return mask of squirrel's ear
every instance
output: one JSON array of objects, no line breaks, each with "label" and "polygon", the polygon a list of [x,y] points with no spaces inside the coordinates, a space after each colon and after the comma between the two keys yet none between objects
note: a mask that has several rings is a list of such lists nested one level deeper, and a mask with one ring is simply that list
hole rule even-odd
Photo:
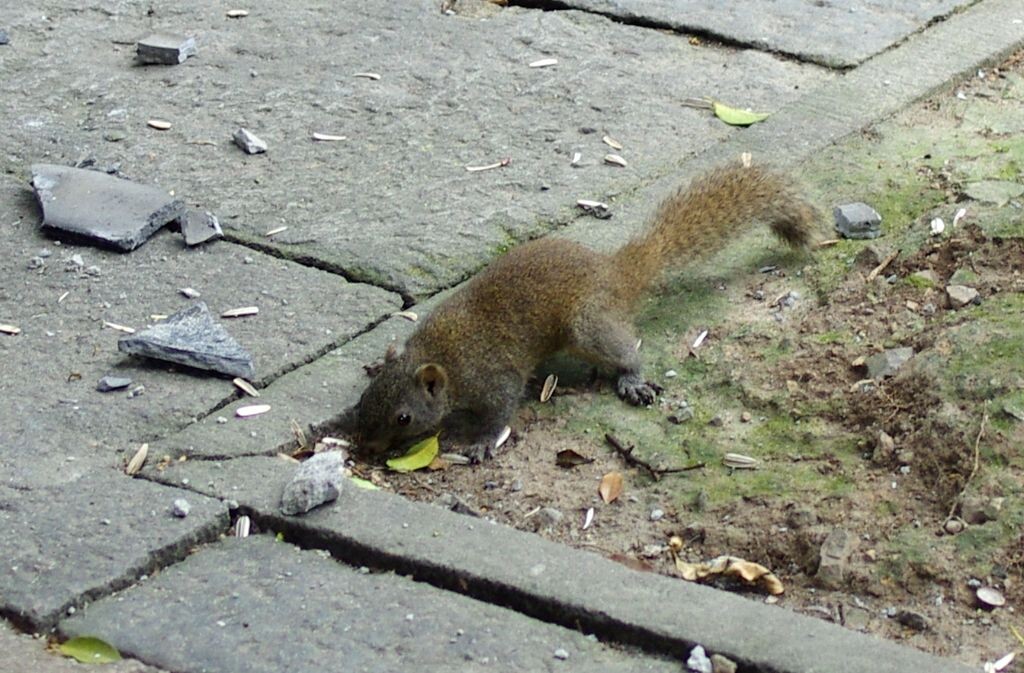
[{"label": "squirrel's ear", "polygon": [[392,343],[387,346],[384,358],[386,362],[390,362],[396,360],[398,356],[396,344]]},{"label": "squirrel's ear", "polygon": [[440,365],[433,363],[429,363],[420,366],[416,371],[415,375],[416,379],[427,394],[433,397],[444,391],[448,383],[448,378],[445,369]]}]

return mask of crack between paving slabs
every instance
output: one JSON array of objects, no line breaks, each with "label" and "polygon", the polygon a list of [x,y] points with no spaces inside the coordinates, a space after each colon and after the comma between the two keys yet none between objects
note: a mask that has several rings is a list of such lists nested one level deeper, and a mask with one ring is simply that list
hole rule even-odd
[{"label": "crack between paving slabs", "polygon": [[[390,572],[485,603],[509,609],[542,622],[558,625],[585,634],[594,634],[604,643],[615,643],[636,647],[651,654],[678,658],[681,652],[689,652],[697,643],[686,639],[657,632],[642,626],[622,621],[598,611],[588,610],[586,606],[562,604],[543,594],[529,592],[519,588],[465,573],[439,564],[417,562],[370,546],[336,532],[328,539],[302,520],[276,514],[265,514],[243,505],[235,513],[247,515],[263,531],[282,533],[286,542],[302,549],[327,551],[335,561],[353,567],[366,567],[378,572]],[[740,664],[742,670],[756,670],[765,673],[779,673],[771,668],[765,668],[763,662],[756,663],[722,652]]]},{"label": "crack between paving slabs", "polygon": [[730,37],[705,28],[700,28],[684,24],[675,24],[646,17],[632,13],[621,15],[599,10],[573,6],[558,0],[509,0],[508,5],[544,11],[574,11],[603,17],[615,23],[657,30],[666,30],[678,35],[692,36],[700,39],[704,46],[751,49],[771,54],[790,61],[823,68],[830,71],[849,72],[861,64],[836,64],[823,61],[807,55],[771,48],[767,45],[756,42],[749,42]]}]

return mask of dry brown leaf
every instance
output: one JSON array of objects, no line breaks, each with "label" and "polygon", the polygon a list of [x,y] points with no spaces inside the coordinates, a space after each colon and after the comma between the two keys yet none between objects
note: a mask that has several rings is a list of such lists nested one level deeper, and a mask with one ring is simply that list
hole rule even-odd
[{"label": "dry brown leaf", "polygon": [[623,490],[623,478],[621,473],[617,472],[609,472],[602,477],[598,491],[602,499],[606,503],[610,503],[619,498]]},{"label": "dry brown leaf", "polygon": [[576,466],[593,462],[595,459],[586,457],[571,449],[566,449],[559,451],[556,455],[556,465],[565,468],[571,468]]}]

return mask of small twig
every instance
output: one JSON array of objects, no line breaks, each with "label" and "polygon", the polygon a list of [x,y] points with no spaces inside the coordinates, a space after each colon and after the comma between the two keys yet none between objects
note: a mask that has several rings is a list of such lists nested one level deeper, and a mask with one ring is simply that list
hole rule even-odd
[{"label": "small twig", "polygon": [[952,519],[958,506],[959,506],[979,468],[980,458],[980,442],[984,434],[985,428],[988,418],[987,405],[983,414],[978,434],[974,443],[973,456],[973,466],[960,492],[954,499],[946,520]]},{"label": "small twig", "polygon": [[653,466],[633,453],[635,446],[632,445],[626,446],[618,439],[610,434],[606,433],[605,438],[608,444],[610,445],[621,455],[628,465],[639,467],[643,469],[657,482],[662,475],[683,472],[701,468],[706,465],[702,462],[682,467],[672,468],[659,468]]},{"label": "small twig", "polygon": [[881,263],[872,270],[867,277],[866,282],[871,282],[895,260],[900,255],[900,250],[898,249],[882,260]]}]

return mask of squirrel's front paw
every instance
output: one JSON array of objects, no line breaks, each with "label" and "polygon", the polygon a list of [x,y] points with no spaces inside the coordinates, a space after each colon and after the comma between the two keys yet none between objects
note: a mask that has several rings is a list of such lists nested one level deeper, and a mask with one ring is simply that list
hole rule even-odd
[{"label": "squirrel's front paw", "polygon": [[619,378],[617,384],[617,392],[620,398],[635,406],[646,406],[652,404],[660,391],[660,387],[645,381],[637,374],[626,374]]},{"label": "squirrel's front paw", "polygon": [[487,459],[493,458],[493,441],[489,440],[481,440],[471,444],[460,452],[469,459],[471,464],[478,464]]}]

